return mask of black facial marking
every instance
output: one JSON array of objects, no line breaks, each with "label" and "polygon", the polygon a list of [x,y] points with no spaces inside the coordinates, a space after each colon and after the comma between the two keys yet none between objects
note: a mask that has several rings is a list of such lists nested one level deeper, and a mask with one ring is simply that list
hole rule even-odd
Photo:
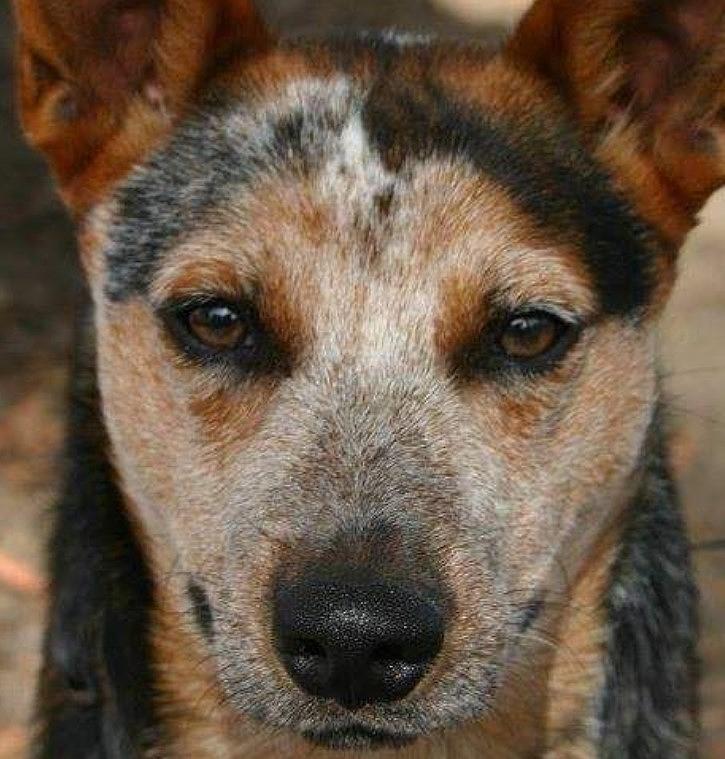
[{"label": "black facial marking", "polygon": [[531,117],[522,124],[506,123],[495,115],[473,110],[455,102],[434,85],[424,83],[414,88],[389,76],[379,78],[369,95],[364,114],[364,122],[370,138],[377,147],[390,170],[397,171],[409,160],[422,160],[432,157],[451,157],[464,160],[501,185],[518,205],[554,237],[554,241],[574,243],[583,249],[583,261],[592,273],[604,313],[623,315],[646,304],[654,284],[650,270],[654,240],[652,231],[636,217],[625,200],[613,190],[609,177],[587,154],[571,126],[564,122],[551,126]]},{"label": "black facial marking", "polygon": [[210,104],[211,111],[203,118],[193,119],[179,131],[168,147],[151,157],[145,167],[130,178],[117,196],[120,221],[111,230],[107,258],[110,274],[106,291],[110,299],[116,301],[144,292],[152,276],[160,254],[180,239],[186,231],[200,225],[206,210],[219,204],[224,197],[223,188],[233,181],[241,184],[254,176],[254,166],[248,161],[242,161],[237,145],[222,128],[214,112],[219,104]]},{"label": "black facial marking", "polygon": [[[304,111],[299,109],[280,119],[273,127],[272,148],[272,153],[282,165],[292,157],[304,160],[305,131],[310,128],[306,122]],[[304,169],[304,165],[300,165],[300,169]]]},{"label": "black facial marking", "polygon": [[394,187],[391,187],[386,190],[378,194],[374,199],[375,207],[380,218],[383,219],[387,218],[390,214],[395,195]]},{"label": "black facial marking", "polygon": [[519,621],[519,629],[520,633],[524,633],[528,631],[540,615],[544,607],[544,601],[540,598],[536,598],[525,607]]},{"label": "black facial marking", "polygon": [[212,609],[207,595],[204,589],[200,585],[193,581],[189,581],[187,588],[187,592],[190,599],[197,623],[201,631],[208,642],[212,642],[215,634],[214,629],[214,618]]}]

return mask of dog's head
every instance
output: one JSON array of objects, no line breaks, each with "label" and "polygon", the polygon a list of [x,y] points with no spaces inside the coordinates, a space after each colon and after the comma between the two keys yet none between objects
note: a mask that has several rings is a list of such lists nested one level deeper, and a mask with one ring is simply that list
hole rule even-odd
[{"label": "dog's head", "polygon": [[407,742],[433,730],[492,713],[503,688],[519,681],[546,647],[536,623],[555,625],[569,583],[575,583],[616,524],[633,487],[656,400],[653,328],[673,282],[677,250],[703,202],[723,180],[725,161],[722,4],[718,1],[539,0],[505,49],[496,53],[391,35],[340,40],[327,44],[276,44],[247,0],[17,0],[21,110],[29,138],[49,156],[65,199],[78,218],[82,261],[94,296],[100,388],[117,474],[166,598],[210,661],[231,712],[338,747]]}]

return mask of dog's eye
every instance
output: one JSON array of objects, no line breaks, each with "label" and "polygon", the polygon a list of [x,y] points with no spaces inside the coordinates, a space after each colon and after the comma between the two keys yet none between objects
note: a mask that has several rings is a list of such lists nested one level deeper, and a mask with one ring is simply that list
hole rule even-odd
[{"label": "dog's eye", "polygon": [[187,356],[208,366],[222,364],[247,374],[288,374],[291,369],[290,356],[263,322],[255,304],[251,301],[241,300],[235,303],[220,298],[202,297],[188,301],[172,301],[159,308],[159,315],[176,344]]},{"label": "dog's eye", "polygon": [[254,311],[251,307],[238,305],[219,299],[206,299],[183,303],[172,303],[162,309],[161,314],[169,330],[187,354],[203,359],[228,358],[235,360],[241,360],[246,366],[250,361],[255,364],[263,342],[263,332]]},{"label": "dog's eye", "polygon": [[526,363],[545,358],[565,347],[574,330],[573,326],[553,314],[542,311],[531,311],[513,316],[504,326],[498,341],[499,346],[508,359],[521,363]]},{"label": "dog's eye", "polygon": [[551,309],[531,306],[517,311],[494,314],[482,334],[473,341],[463,346],[453,357],[452,370],[459,378],[470,379],[483,376],[508,376],[511,371],[516,374],[533,375],[545,373],[554,368],[578,340],[584,326],[574,315],[570,317],[560,316]]},{"label": "dog's eye", "polygon": [[193,337],[206,347],[214,351],[230,351],[251,341],[251,333],[250,326],[239,311],[232,306],[219,302],[197,306],[189,311],[186,317],[187,328]]}]

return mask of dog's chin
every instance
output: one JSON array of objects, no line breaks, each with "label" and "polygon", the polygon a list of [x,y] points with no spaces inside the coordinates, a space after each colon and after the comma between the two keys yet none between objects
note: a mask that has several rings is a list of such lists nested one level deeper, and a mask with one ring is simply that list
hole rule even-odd
[{"label": "dog's chin", "polygon": [[326,729],[308,730],[303,733],[304,738],[315,745],[333,750],[372,751],[387,749],[398,749],[411,744],[417,740],[417,736],[396,733],[384,731],[359,725],[353,725]]}]

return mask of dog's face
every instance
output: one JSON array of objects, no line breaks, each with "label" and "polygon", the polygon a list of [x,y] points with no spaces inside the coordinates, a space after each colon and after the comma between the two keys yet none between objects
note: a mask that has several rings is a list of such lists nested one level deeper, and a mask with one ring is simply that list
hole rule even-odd
[{"label": "dog's face", "polygon": [[[648,124],[633,124],[592,102],[568,103],[544,78],[540,47],[549,34],[540,4],[504,53],[496,55],[392,37],[313,47],[271,46],[245,5],[242,22],[254,56],[229,58],[178,119],[164,96],[164,76],[135,84],[142,125],[112,144],[119,175],[113,182],[68,180],[66,193],[79,209],[83,259],[93,293],[103,408],[121,486],[173,607],[211,661],[225,701],[237,713],[338,748],[400,743],[496,710],[498,693],[541,653],[567,590],[618,519],[632,488],[656,400],[652,331],[673,279],[673,251],[690,222],[695,202],[677,206],[657,179],[650,134],[682,105],[654,109],[642,93],[637,104]],[[687,150],[699,158],[699,184],[688,189],[698,200],[722,180],[721,134],[703,123]],[[147,132],[165,135],[156,149],[134,157],[127,145],[153,143]],[[599,143],[591,135],[612,116],[620,126]],[[566,22],[585,41],[587,20],[573,12]],[[628,17],[632,35],[650,41],[648,26]],[[635,97],[635,85],[617,80],[611,87]],[[140,30],[165,24],[148,15]],[[668,142],[659,161],[675,161]],[[88,201],[87,186],[104,188]]]},{"label": "dog's face", "polygon": [[[223,683],[235,706],[275,725],[329,732],[352,720],[344,706],[314,699],[288,677],[278,656],[274,627],[275,594],[292,584],[364,575],[430,597],[442,616],[443,647],[414,694],[405,700],[369,705],[353,721],[399,736],[446,725],[488,708],[522,646],[533,615],[559,596],[625,497],[654,405],[651,323],[646,314],[653,289],[645,232],[562,126],[527,104],[506,114],[487,101],[465,106],[461,95],[445,88],[445,72],[423,63],[410,88],[395,75],[430,54],[387,44],[391,64],[385,80],[311,69],[256,92],[245,82],[238,95],[197,115],[88,220],[103,254],[94,278],[101,386],[120,479],[150,533],[163,544],[176,570],[208,596],[209,636]],[[597,262],[598,235],[614,237]],[[606,228],[586,217],[607,208]],[[451,142],[447,129],[462,129]]]}]

